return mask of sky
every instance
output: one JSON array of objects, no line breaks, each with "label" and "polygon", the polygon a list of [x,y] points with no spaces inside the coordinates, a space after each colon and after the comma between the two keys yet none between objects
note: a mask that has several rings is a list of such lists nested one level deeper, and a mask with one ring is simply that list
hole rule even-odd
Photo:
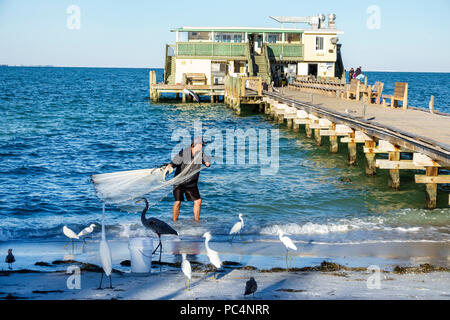
[{"label": "sky", "polygon": [[[257,1],[235,0],[218,1],[174,0],[166,1],[142,0],[116,1],[98,0],[44,0],[40,1],[26,0],[0,0],[0,64],[100,67],[132,67],[153,68],[164,67],[165,44],[175,43],[175,33],[169,32],[173,28],[184,26],[228,26],[279,27],[278,23],[269,18],[270,15],[301,16],[336,13],[336,27],[346,33],[340,37],[345,68],[363,66],[364,70],[383,71],[450,72],[450,18],[450,0],[407,1],[361,0],[356,1],[342,0],[285,0]],[[68,10],[72,4],[79,8],[79,29],[68,28],[68,21],[73,22],[74,12]]]}]

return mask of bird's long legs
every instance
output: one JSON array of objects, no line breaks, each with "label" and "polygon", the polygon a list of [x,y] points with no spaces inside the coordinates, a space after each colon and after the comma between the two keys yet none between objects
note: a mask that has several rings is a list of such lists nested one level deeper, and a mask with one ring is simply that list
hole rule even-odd
[{"label": "bird's long legs", "polygon": [[[102,272],[100,283],[98,289],[101,290],[102,288],[102,282],[104,274],[104,272]],[[110,274],[109,278],[110,282],[110,287],[108,288],[113,289],[112,284],[112,278]]]},{"label": "bird's long legs", "polygon": [[100,283],[98,289],[102,289],[102,288],[101,285],[102,287],[102,282],[104,273],[102,271]]},{"label": "bird's long legs", "polygon": [[185,281],[185,289],[189,291],[190,289],[190,280],[186,278]]},{"label": "bird's long legs", "polygon": [[109,276],[110,282],[110,289],[114,288],[112,286],[112,279],[111,275]]}]

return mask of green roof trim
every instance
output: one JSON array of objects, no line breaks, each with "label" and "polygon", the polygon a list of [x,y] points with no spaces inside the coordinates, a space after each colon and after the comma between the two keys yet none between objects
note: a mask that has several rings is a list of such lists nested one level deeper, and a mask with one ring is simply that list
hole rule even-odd
[{"label": "green roof trim", "polygon": [[301,29],[291,29],[269,28],[219,28],[221,27],[215,28],[214,27],[208,28],[184,27],[180,28],[169,30],[172,32],[221,32],[244,33],[294,33],[301,34],[305,31]]}]

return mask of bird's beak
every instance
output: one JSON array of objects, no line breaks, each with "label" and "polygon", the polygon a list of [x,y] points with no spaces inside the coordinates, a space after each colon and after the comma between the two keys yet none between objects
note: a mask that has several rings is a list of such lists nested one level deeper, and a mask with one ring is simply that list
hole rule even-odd
[{"label": "bird's beak", "polygon": [[143,201],[143,199],[141,199],[135,202],[137,204]]}]

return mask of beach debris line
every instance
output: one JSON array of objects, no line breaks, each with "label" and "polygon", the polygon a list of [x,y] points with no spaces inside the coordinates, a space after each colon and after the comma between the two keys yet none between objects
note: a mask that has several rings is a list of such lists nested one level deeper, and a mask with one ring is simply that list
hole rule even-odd
[{"label": "beach debris line", "polygon": [[167,235],[169,234],[178,235],[178,232],[169,225],[163,221],[156,218],[146,218],[146,214],[149,208],[149,204],[147,198],[142,198],[135,203],[145,202],[145,207],[142,212],[141,217],[141,221],[143,226],[151,230],[157,234],[159,242],[158,246],[155,249],[152,253],[152,256],[156,252],[159,247],[160,249],[159,262],[161,261],[162,249],[161,235]]},{"label": "beach debris line", "polygon": [[240,238],[242,239],[241,234],[241,230],[243,229],[244,225],[244,221],[242,217],[244,215],[240,214],[238,216],[240,220],[239,222],[235,223],[231,230],[230,230],[229,234],[232,235],[230,242],[232,242],[234,238],[235,234],[239,233]]},{"label": "beach debris line", "polygon": [[8,249],[8,253],[5,259],[5,261],[8,265],[8,269],[10,270],[14,269],[12,267],[12,264],[16,261],[14,256],[12,252],[13,249]]},{"label": "beach debris line", "polygon": [[185,280],[185,287],[188,291],[189,289],[190,282],[192,275],[191,265],[190,263],[187,259],[187,257],[186,253],[182,253],[182,260],[181,267],[182,271],[184,274],[186,279]]},{"label": "beach debris line", "polygon": [[99,250],[101,263],[103,270],[101,277],[100,283],[98,289],[102,289],[102,282],[104,274],[110,279],[110,289],[112,289],[112,281],[111,277],[112,267],[112,262],[111,251],[107,241],[106,238],[104,222],[105,216],[105,204],[103,204],[102,211],[102,226],[101,235],[102,237],[99,246]]},{"label": "beach debris line", "polygon": [[252,294],[254,298],[254,294],[257,290],[257,283],[254,278],[255,277],[251,277],[246,283],[245,291],[244,293],[244,297],[248,295]]},{"label": "beach debris line", "polygon": [[211,264],[215,267],[214,273],[214,277],[216,280],[216,271],[221,268],[222,263],[219,256],[217,251],[212,250],[209,246],[209,242],[212,237],[210,233],[211,232],[207,232],[202,235],[205,239],[205,246],[207,255]]}]

